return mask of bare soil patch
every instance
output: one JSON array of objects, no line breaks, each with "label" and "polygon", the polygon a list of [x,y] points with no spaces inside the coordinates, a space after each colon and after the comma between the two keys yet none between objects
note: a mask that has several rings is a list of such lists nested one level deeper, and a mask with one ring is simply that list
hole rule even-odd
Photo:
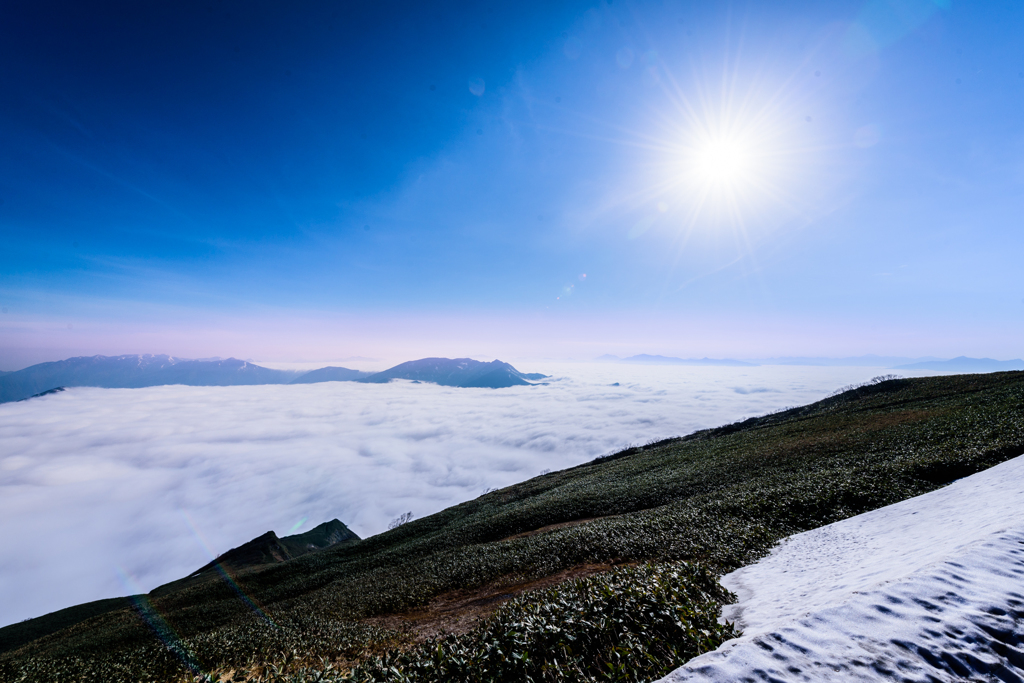
[{"label": "bare soil patch", "polygon": [[[550,587],[571,579],[586,577],[611,570],[613,564],[581,564],[537,580],[515,582],[514,577],[505,577],[477,589],[459,589],[439,595],[422,608],[405,612],[375,617],[362,621],[409,634],[411,642],[419,642],[444,634],[461,634],[469,631],[481,621],[492,614],[500,604],[525,592]],[[554,528],[591,520],[580,520],[576,522],[550,526]],[[545,527],[526,534],[540,533]]]},{"label": "bare soil patch", "polygon": [[503,538],[499,542],[522,538],[541,534],[546,532],[578,525],[597,520],[618,517],[622,515],[606,515],[579,519],[565,522],[547,525],[531,531],[516,534]]}]

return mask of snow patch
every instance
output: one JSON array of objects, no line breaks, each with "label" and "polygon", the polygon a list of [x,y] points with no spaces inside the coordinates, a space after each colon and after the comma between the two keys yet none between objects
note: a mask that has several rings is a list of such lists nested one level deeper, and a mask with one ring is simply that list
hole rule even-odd
[{"label": "snow patch", "polygon": [[723,618],[737,621],[745,635],[695,659],[662,680],[666,683],[706,681],[806,681],[830,679],[857,681],[929,681],[978,680],[1024,681],[1024,455],[928,494],[788,538],[763,560],[723,577],[722,584],[738,594],[738,604],[725,607]]}]

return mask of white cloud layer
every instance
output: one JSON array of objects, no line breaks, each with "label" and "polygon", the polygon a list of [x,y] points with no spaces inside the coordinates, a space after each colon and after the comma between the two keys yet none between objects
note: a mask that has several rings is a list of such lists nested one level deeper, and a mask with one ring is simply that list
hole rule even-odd
[{"label": "white cloud layer", "polygon": [[152,588],[190,573],[216,555],[272,529],[280,535],[295,533],[337,516],[363,538],[384,530],[391,519],[409,510],[418,518],[479,495],[485,488],[507,486],[548,470],[573,466],[632,443],[641,443],[817,400],[837,387],[882,373],[863,368],[764,367],[747,368],[565,364],[521,368],[553,374],[550,385],[495,390],[450,388],[403,382],[380,385],[339,382],[290,386],[206,387],[169,386],[140,389],[74,388],[60,394],[0,406],[0,535],[9,551],[0,556],[0,626],[78,603]]}]

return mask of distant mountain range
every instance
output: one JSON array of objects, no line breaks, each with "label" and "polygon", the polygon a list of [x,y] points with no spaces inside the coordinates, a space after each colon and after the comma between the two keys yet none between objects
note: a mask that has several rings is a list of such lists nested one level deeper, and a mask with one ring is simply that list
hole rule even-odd
[{"label": "distant mountain range", "polygon": [[372,373],[332,366],[304,372],[269,369],[235,358],[199,360],[180,359],[165,355],[125,355],[112,357],[103,356],[79,357],[34,365],[22,370],[0,374],[0,403],[25,399],[62,387],[87,386],[109,388],[137,388],[162,385],[221,386],[272,384],[298,384],[334,381],[353,381],[379,383],[400,379],[434,383],[446,386],[500,388],[529,384],[547,376],[534,373],[521,373],[512,366],[497,360],[488,363],[469,359],[428,358],[407,362],[380,373]]},{"label": "distant mountain range", "polygon": [[822,367],[833,366],[885,368],[899,370],[923,370],[974,373],[1019,370],[1024,370],[1024,363],[1021,359],[1001,361],[986,358],[978,359],[963,356],[949,360],[932,357],[921,357],[917,358],[869,355],[839,358],[813,357],[782,357],[742,360],[726,359],[687,359],[657,355],[639,354],[624,359],[610,354],[599,357],[598,361],[609,362],[668,365],[717,366],[749,367],[761,365],[814,366]]},{"label": "distant mountain range", "polygon": [[861,355],[863,356],[834,358],[820,357],[781,357],[754,359],[747,359],[752,363],[760,365],[789,365],[826,367],[831,366],[892,368],[895,366],[922,362],[939,361],[943,360],[936,357],[916,357],[879,356],[873,354]]},{"label": "distant mountain range", "polygon": [[90,386],[109,388],[132,388],[176,384],[199,386],[217,386],[275,384],[285,384],[295,380],[299,373],[266,368],[233,358],[225,360],[198,360],[180,359],[164,355],[124,355],[112,357],[103,356],[81,357],[38,364],[0,377],[0,402],[20,400],[57,387]]},{"label": "distant mountain range", "polygon": [[[485,362],[468,359],[426,358],[403,363],[381,372],[374,373],[334,366],[325,367],[306,372],[270,369],[239,359],[180,359],[165,355],[84,356],[39,364],[17,371],[0,372],[0,403],[33,398],[66,387],[138,388],[164,385],[223,386],[275,384],[305,384],[335,381],[353,381],[367,383],[384,383],[397,379],[467,388],[502,388],[532,384],[548,376],[537,373],[522,373],[511,365],[498,360]],[[1024,361],[1019,359],[1006,361],[960,357],[952,359],[888,357],[871,355],[845,358],[815,358],[789,357],[748,360],[702,358],[698,359],[641,354],[625,358],[609,355],[601,356],[598,361],[653,365],[752,367],[759,364],[773,365],[847,366],[974,373],[1024,369]]]},{"label": "distant mountain range", "polygon": [[657,355],[641,354],[625,358],[621,358],[607,353],[596,360],[600,361],[643,364],[662,365],[720,366],[745,367],[753,367],[754,363],[731,359],[712,359],[707,357],[699,359],[687,359]]},{"label": "distant mountain range", "polygon": [[920,362],[898,366],[892,369],[907,370],[922,370],[947,371],[965,373],[982,373],[1003,371],[1024,370],[1024,360],[1019,359],[1004,361],[1000,361],[987,358],[978,359],[961,356],[950,360]]}]

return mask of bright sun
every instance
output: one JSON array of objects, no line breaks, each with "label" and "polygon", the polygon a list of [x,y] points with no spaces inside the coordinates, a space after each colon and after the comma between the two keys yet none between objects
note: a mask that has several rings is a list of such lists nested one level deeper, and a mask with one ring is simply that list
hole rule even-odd
[{"label": "bright sun", "polygon": [[719,91],[715,80],[697,78],[688,90],[675,83],[669,92],[675,108],[663,114],[662,126],[643,140],[642,145],[654,152],[649,185],[635,194],[635,200],[644,205],[644,216],[628,230],[633,239],[657,224],[674,228],[684,243],[695,228],[744,236],[749,226],[759,229],[799,208],[800,202],[788,188],[799,178],[805,178],[814,147],[808,145],[813,133],[806,125],[808,117],[799,115],[807,106],[802,95],[787,84],[772,90],[773,80],[740,78],[738,72],[724,74]]},{"label": "bright sun", "polygon": [[751,163],[751,155],[744,145],[735,140],[709,140],[697,149],[693,159],[693,172],[705,182],[712,184],[733,184],[739,181],[749,172]]}]

